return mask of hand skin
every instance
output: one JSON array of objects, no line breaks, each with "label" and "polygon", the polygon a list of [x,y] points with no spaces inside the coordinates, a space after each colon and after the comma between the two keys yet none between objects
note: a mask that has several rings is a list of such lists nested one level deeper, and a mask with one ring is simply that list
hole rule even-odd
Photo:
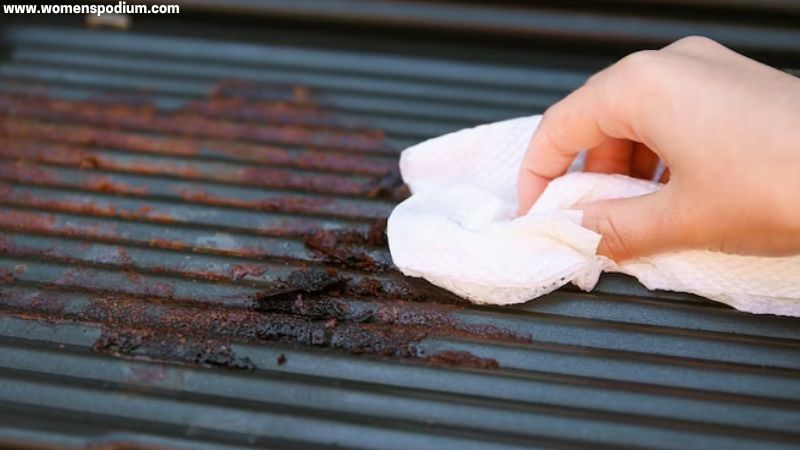
[{"label": "hand skin", "polygon": [[564,174],[579,152],[588,148],[585,171],[622,174],[652,179],[660,158],[669,168],[669,181],[660,191],[646,196],[584,204],[583,225],[603,235],[597,252],[618,261],[666,251],[682,249],[704,249],[738,254],[781,256],[800,253],[800,81],[794,77],[747,58],[707,38],[686,37],[660,50],[635,52],[590,78],[587,83],[547,110],[529,146],[519,176],[519,211],[527,212],[552,179]]}]

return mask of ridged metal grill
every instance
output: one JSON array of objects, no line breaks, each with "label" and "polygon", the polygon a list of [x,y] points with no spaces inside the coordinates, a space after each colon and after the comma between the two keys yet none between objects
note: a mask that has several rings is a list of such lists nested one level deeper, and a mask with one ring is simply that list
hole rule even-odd
[{"label": "ridged metal grill", "polygon": [[398,150],[422,139],[465,126],[538,112],[583,81],[588,74],[535,63],[519,66],[404,56],[387,53],[236,43],[193,38],[25,25],[5,28],[3,38],[12,51],[0,70],[0,434],[5,440],[74,446],[122,443],[183,448],[580,448],[798,448],[800,440],[800,320],[748,315],[690,295],[650,292],[625,277],[606,276],[592,294],[565,289],[526,304],[500,308],[474,306],[392,270],[381,222],[404,193],[395,172]]}]

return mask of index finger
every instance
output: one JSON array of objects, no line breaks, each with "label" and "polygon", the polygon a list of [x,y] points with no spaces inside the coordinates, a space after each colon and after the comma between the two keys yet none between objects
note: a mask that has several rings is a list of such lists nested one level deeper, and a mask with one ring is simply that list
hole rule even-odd
[{"label": "index finger", "polygon": [[521,164],[518,183],[518,207],[521,214],[526,213],[541,195],[551,180],[566,173],[570,165],[582,150],[592,148],[610,138],[634,139],[632,128],[625,112],[631,106],[625,104],[626,99],[624,81],[619,79],[621,74],[618,63],[593,76],[582,86],[557,103],[551,106],[544,114],[538,128],[534,134]]},{"label": "index finger", "polygon": [[518,185],[519,213],[526,213],[543,192],[551,180],[565,173],[580,151],[593,147],[604,141],[607,137],[600,128],[595,118],[599,112],[596,98],[595,87],[591,84],[586,84],[552,106],[544,113],[538,128],[532,138],[520,169]]}]

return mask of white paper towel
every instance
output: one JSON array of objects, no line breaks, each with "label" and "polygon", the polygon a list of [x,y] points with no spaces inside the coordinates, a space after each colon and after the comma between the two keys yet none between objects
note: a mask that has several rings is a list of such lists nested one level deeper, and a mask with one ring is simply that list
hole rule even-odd
[{"label": "white paper towel", "polygon": [[477,303],[508,304],[524,302],[552,291],[570,282],[588,291],[594,287],[602,271],[620,272],[632,275],[649,288],[693,293],[731,305],[743,311],[800,316],[800,256],[774,258],[741,256],[707,251],[687,251],[664,253],[617,264],[595,253],[601,236],[580,226],[582,213],[571,208],[581,202],[641,195],[660,189],[660,184],[618,175],[572,173],[553,181],[527,215],[515,218],[517,199],[516,189],[519,166],[540,118],[534,115],[463,130],[423,142],[404,151],[400,160],[400,170],[413,195],[396,207],[389,219],[387,229],[390,251],[396,266],[406,275],[420,277]]}]

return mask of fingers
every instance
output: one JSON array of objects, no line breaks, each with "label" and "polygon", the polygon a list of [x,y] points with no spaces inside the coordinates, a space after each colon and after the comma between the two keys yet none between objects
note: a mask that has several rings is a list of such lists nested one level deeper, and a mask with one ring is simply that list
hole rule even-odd
[{"label": "fingers", "polygon": [[602,239],[598,248],[598,254],[609,257],[616,261],[620,261],[681,247],[683,236],[680,216],[670,215],[671,207],[671,196],[665,188],[658,192],[638,197],[593,202],[583,206],[584,215],[582,225],[602,235]]},{"label": "fingers", "polygon": [[623,139],[609,138],[598,146],[588,151],[584,165],[584,171],[588,172],[601,173],[621,174],[643,179],[651,180],[655,175],[660,159],[656,153],[651,150],[644,144]]},{"label": "fingers", "polygon": [[634,150],[632,141],[624,139],[608,138],[599,145],[593,148],[588,151],[584,165],[584,171],[588,172],[603,173],[612,173],[628,175],[631,169],[631,163]]},{"label": "fingers", "polygon": [[527,213],[535,202],[544,191],[552,178],[540,175],[532,171],[526,171],[522,169],[519,174],[518,189],[518,214],[522,215]]},{"label": "fingers", "polygon": [[520,168],[518,192],[519,196],[519,213],[526,213],[544,190],[551,180],[564,174],[579,152],[584,149],[594,147],[604,141],[607,137],[598,126],[595,118],[597,114],[597,102],[591,85],[585,85],[551,107],[544,114],[537,130],[534,134]]},{"label": "fingers", "polygon": [[[538,129],[534,134],[521,166],[518,185],[519,213],[527,212],[553,178],[563,175],[580,151],[604,145],[619,146],[613,139],[642,140],[637,138],[631,119],[637,117],[635,109],[638,99],[634,86],[643,78],[639,73],[644,70],[652,72],[653,55],[647,52],[640,52],[629,56],[613,66],[593,76],[589,82],[547,110],[544,115]],[[603,144],[611,138],[611,143]],[[609,153],[616,153],[606,148]]]}]

